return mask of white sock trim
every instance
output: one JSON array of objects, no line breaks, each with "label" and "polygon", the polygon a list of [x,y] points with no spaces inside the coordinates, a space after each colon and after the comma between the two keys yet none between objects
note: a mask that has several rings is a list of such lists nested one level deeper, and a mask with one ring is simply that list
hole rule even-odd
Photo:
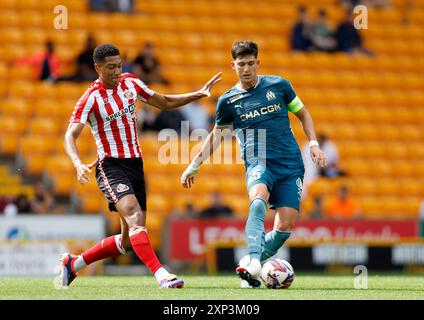
[{"label": "white sock trim", "polygon": [[163,267],[159,268],[154,274],[154,275],[159,283],[169,275],[169,272]]},{"label": "white sock trim", "polygon": [[79,255],[75,262],[74,263],[74,271],[77,272],[83,268],[87,266],[87,265],[82,256],[83,255]]},{"label": "white sock trim", "polygon": [[146,227],[138,226],[130,228],[129,232],[129,236],[132,237],[132,236],[137,234],[143,231],[147,233],[147,231]]},{"label": "white sock trim", "polygon": [[122,235],[120,234],[116,235],[115,236],[115,243],[119,252],[123,255],[126,254],[126,250],[123,248],[122,243]]}]

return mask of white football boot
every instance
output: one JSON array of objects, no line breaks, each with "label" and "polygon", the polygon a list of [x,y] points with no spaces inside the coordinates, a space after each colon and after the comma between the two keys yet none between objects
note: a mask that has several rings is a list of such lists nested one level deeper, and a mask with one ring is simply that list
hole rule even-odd
[{"label": "white football boot", "polygon": [[246,255],[241,259],[237,268],[236,267],[236,272],[241,279],[241,288],[260,288],[261,282],[259,279],[262,267],[260,261],[257,259],[250,259],[250,255]]}]

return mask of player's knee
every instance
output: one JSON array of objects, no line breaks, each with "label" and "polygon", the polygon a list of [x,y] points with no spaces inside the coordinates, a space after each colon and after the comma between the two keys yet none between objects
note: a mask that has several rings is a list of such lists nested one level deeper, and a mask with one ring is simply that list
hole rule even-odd
[{"label": "player's knee", "polygon": [[137,209],[128,215],[128,220],[127,218],[129,228],[135,227],[138,226],[145,226],[145,216],[142,210],[140,208],[138,209]]},{"label": "player's knee", "polygon": [[136,201],[128,201],[120,207],[120,212],[124,217],[129,227],[141,226],[145,226],[145,215],[144,213]]},{"label": "player's knee", "polygon": [[294,227],[294,223],[290,221],[282,221],[277,224],[276,229],[280,231],[292,231],[293,227]]}]

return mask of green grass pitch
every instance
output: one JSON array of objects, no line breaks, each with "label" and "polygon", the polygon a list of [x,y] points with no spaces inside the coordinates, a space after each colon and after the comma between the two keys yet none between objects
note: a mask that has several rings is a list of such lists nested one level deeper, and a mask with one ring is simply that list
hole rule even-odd
[{"label": "green grass pitch", "polygon": [[77,278],[68,289],[55,290],[53,278],[42,278],[20,277],[0,278],[0,299],[60,299],[65,300],[72,299],[85,300],[100,299],[127,300],[131,299],[154,300],[269,300],[326,299],[358,300],[363,299],[408,299],[424,299],[424,277],[419,275],[393,274],[368,275],[368,289],[354,289],[354,275],[308,274],[297,274],[292,286],[286,290],[273,290],[262,287],[258,289],[241,289],[239,280],[236,276],[230,275],[211,276],[207,275],[187,275],[183,277],[186,284],[184,289],[159,289],[153,276],[86,276]]}]

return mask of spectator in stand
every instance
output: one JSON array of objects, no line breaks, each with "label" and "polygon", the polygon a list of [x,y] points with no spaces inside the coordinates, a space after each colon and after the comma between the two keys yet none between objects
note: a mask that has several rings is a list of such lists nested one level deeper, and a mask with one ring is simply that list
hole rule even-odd
[{"label": "spectator in stand", "polygon": [[123,53],[122,58],[123,64],[122,69],[122,73],[133,73],[133,67],[131,62],[129,61],[127,53]]},{"label": "spectator in stand", "polygon": [[209,128],[209,116],[204,107],[196,102],[193,102],[185,106],[180,109],[183,116],[185,120],[189,122],[189,124],[190,132],[196,129],[201,129],[208,130]]},{"label": "spectator in stand", "polygon": [[153,44],[149,43],[146,43],[140,53],[135,59],[133,63],[133,71],[135,75],[139,77],[148,85],[156,83],[166,85],[170,83],[161,73],[160,63],[157,57],[155,56]]},{"label": "spectator in stand", "polygon": [[348,9],[345,13],[344,19],[338,26],[335,34],[338,45],[338,50],[350,54],[358,54],[373,55],[373,53],[369,50],[364,47],[362,38],[359,32],[355,27],[353,23],[354,19],[352,10]]},{"label": "spectator in stand", "polygon": [[313,200],[313,207],[309,213],[307,215],[309,219],[322,219],[324,215],[324,213],[323,198],[320,196],[315,196]]},{"label": "spectator in stand", "polygon": [[311,40],[314,50],[329,52],[334,52],[337,48],[337,42],[334,36],[334,33],[330,27],[327,20],[327,12],[321,8],[318,13],[318,20],[312,25],[310,35]]},{"label": "spectator in stand", "polygon": [[90,0],[90,9],[94,11],[120,12],[133,12],[134,0]]},{"label": "spectator in stand", "polygon": [[41,52],[33,54],[33,55],[16,60],[14,64],[17,66],[22,65],[30,65],[33,67],[35,76],[37,80],[55,81],[59,76],[59,63],[57,58],[54,52],[54,43],[48,40],[45,44],[45,50]]},{"label": "spectator in stand", "polygon": [[51,213],[55,211],[56,207],[55,200],[53,195],[50,191],[45,185],[41,183],[37,183],[35,186],[35,191],[34,198],[32,202],[32,205],[34,213]]},{"label": "spectator in stand", "polygon": [[212,205],[209,207],[201,211],[199,215],[200,218],[212,218],[229,217],[233,217],[233,210],[228,206],[222,203],[221,197],[219,192],[214,192],[212,195]]},{"label": "spectator in stand", "polygon": [[138,128],[140,132],[149,131],[156,131],[155,122],[159,112],[156,112],[156,109],[146,104],[143,104],[143,106],[137,113],[137,122],[139,127]]},{"label": "spectator in stand", "polygon": [[362,5],[363,5],[369,8],[386,8],[390,6],[390,0],[341,0],[339,2],[343,7],[343,8],[352,10],[355,6]]},{"label": "spectator in stand", "polygon": [[326,218],[331,219],[356,219],[362,217],[362,213],[359,205],[355,198],[351,195],[347,186],[341,186],[339,190],[337,195],[331,198],[330,199],[327,207],[325,213]]},{"label": "spectator in stand", "polygon": [[173,211],[172,216],[174,218],[199,218],[199,212],[196,210],[191,202],[187,202],[185,205],[184,209],[181,211],[177,210]]},{"label": "spectator in stand", "polygon": [[291,37],[291,46],[292,50],[297,51],[310,51],[311,49],[310,31],[311,25],[307,10],[307,8],[303,6],[298,6],[298,19],[292,30]]},{"label": "spectator in stand", "polygon": [[180,134],[181,132],[182,121],[184,121],[184,118],[182,114],[179,110],[173,109],[175,110],[161,111],[160,112],[157,117],[154,124],[154,128],[156,131],[160,131],[164,129],[170,129],[174,130]]},{"label": "spectator in stand", "polygon": [[86,45],[82,52],[77,56],[76,61],[77,70],[75,74],[68,76],[59,78],[58,81],[72,81],[79,82],[94,81],[98,78],[98,74],[96,72],[94,67],[93,56],[94,50],[96,46],[96,42],[93,36],[89,35],[86,40]]},{"label": "spectator in stand", "polygon": [[328,164],[326,168],[320,168],[319,174],[324,177],[333,178],[339,176],[345,176],[346,174],[339,166],[339,155],[337,147],[325,134],[318,134],[318,141],[321,147],[321,150],[327,154]]},{"label": "spectator in stand", "polygon": [[28,214],[33,213],[32,206],[30,200],[26,194],[21,194],[17,196],[15,200],[9,203],[5,206],[4,211],[5,216],[15,216],[18,214]]}]

